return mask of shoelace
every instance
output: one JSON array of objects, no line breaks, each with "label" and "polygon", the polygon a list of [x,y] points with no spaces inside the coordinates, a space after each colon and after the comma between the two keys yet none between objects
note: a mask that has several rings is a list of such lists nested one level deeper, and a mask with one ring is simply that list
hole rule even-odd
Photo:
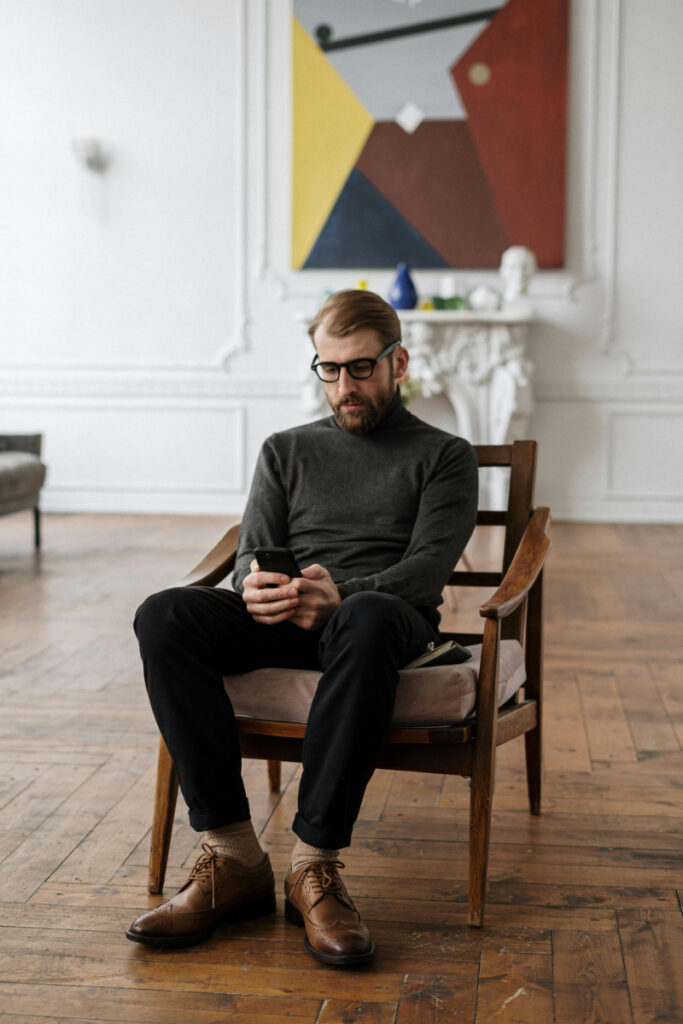
[{"label": "shoelace", "polygon": [[203,855],[198,859],[193,868],[186,884],[194,880],[199,881],[205,881],[208,877],[210,872],[211,884],[211,889],[212,909],[215,909],[215,869],[218,855],[208,843],[202,843]]},{"label": "shoelace", "polygon": [[303,884],[304,879],[308,878],[312,889],[318,898],[316,902],[326,895],[334,895],[350,909],[354,909],[344,889],[342,881],[337,872],[345,867],[344,863],[340,861],[317,861],[311,863],[304,868],[299,884]]}]

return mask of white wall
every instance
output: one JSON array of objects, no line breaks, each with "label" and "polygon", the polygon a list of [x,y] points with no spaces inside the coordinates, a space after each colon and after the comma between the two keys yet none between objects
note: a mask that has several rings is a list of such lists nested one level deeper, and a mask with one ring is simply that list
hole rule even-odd
[{"label": "white wall", "polygon": [[[289,6],[260,0],[0,0],[0,400],[0,431],[43,430],[50,473],[43,506],[49,510],[143,510],[239,513],[257,451],[266,434],[301,420],[300,384],[310,350],[298,316],[313,312],[322,289],[353,285],[361,274],[287,270],[289,173]],[[556,518],[682,521],[683,512],[683,377],[679,272],[683,243],[681,200],[683,70],[677,53],[683,33],[683,5],[677,0],[574,0],[572,13],[567,271],[539,274],[531,295],[539,316],[529,347],[536,369],[536,408],[528,431],[542,443],[538,498],[552,505]],[[112,153],[108,172],[98,177],[80,166],[71,149],[72,138],[97,136]],[[378,292],[388,288],[390,273],[362,273]],[[495,277],[488,272],[461,275],[468,285]],[[427,294],[435,290],[431,274],[415,275]]]}]

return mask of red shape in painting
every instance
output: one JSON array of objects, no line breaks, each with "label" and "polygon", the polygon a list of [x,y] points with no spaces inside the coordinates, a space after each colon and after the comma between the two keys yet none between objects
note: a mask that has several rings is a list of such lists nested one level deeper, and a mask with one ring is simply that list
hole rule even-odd
[{"label": "red shape in painting", "polygon": [[451,70],[467,112],[469,129],[510,243],[529,246],[535,253],[540,267],[558,267],[564,264],[564,222],[566,139],[568,0],[509,0]]},{"label": "red shape in painting", "polygon": [[510,244],[502,224],[472,141],[466,121],[445,120],[441,121],[423,121],[414,133],[408,134],[394,122],[379,122],[374,127],[356,165],[357,169],[387,198],[451,267],[498,267],[503,250]]}]

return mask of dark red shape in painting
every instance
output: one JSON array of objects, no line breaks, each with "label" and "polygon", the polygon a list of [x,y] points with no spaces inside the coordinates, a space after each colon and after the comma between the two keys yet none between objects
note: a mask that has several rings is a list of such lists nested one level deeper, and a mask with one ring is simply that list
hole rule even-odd
[{"label": "dark red shape in painting", "polygon": [[474,147],[466,122],[453,120],[423,122],[411,135],[394,122],[379,122],[374,127],[356,165],[357,169],[389,200],[451,267],[498,267],[503,249],[510,245]]},{"label": "dark red shape in painting", "polygon": [[[471,134],[511,244],[525,244],[535,252],[540,266],[553,267],[564,265],[564,217],[565,187],[568,0],[509,0],[451,70],[466,109]],[[484,64],[490,71],[490,79],[484,84],[474,84],[468,75],[475,64]]]}]

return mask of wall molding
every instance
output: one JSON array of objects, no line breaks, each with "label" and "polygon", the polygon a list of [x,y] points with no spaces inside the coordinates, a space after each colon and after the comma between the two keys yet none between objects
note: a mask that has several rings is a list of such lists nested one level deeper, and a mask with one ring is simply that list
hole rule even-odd
[{"label": "wall molding", "polygon": [[[0,399],[6,405],[69,400],[98,400],[105,403],[133,399],[178,404],[190,401],[205,402],[215,399],[228,401],[259,399],[301,401],[302,381],[299,377],[284,378],[267,378],[197,375],[182,376],[165,373],[90,373],[66,374],[36,373],[5,375],[0,379]],[[660,377],[624,376],[592,381],[536,380],[534,384],[534,402],[650,403],[683,403],[683,376],[672,376],[669,371],[663,371]]]},{"label": "wall molding", "polygon": [[[177,374],[144,372],[129,374],[118,372],[81,373],[75,374],[33,372],[24,374],[4,375],[0,378],[0,397],[4,404],[46,402],[82,399],[86,401],[95,399],[107,402],[135,399],[158,402],[183,403],[194,400],[207,401],[213,399],[300,399],[301,383],[298,379],[234,377],[226,375],[189,375],[181,377]],[[198,405],[197,409],[207,409],[206,404]]]},{"label": "wall molding", "polygon": [[636,404],[664,402],[677,403],[683,402],[683,379],[638,380],[622,377],[592,381],[536,380],[534,386],[534,401],[539,402],[586,402],[611,403],[616,402]]},{"label": "wall molding", "polygon": [[248,254],[248,212],[249,178],[248,113],[247,0],[239,0],[237,40],[238,57],[235,69],[235,121],[237,128],[235,135],[237,147],[233,226],[236,234],[235,248],[237,256],[234,273],[235,298],[234,319],[234,333],[227,343],[216,353],[214,359],[222,370],[227,370],[230,362],[238,354],[249,350],[249,296],[247,272]]},{"label": "wall molding", "polygon": [[[609,55],[610,79],[608,97],[608,110],[605,127],[607,136],[605,253],[604,266],[604,298],[598,347],[601,352],[607,353],[613,348],[615,324],[617,280],[618,241],[619,165],[621,94],[622,34],[622,0],[611,0],[609,7]],[[596,106],[600,97],[597,93],[592,101]]]},{"label": "wall molding", "polygon": [[641,497],[632,501],[611,499],[598,502],[578,502],[553,503],[552,512],[554,521],[610,523],[683,523],[683,501],[665,502],[645,500]]},{"label": "wall molding", "polygon": [[[58,488],[47,488],[42,492],[41,507],[44,513],[159,514],[241,516],[244,508],[244,497],[236,492],[198,489],[189,493],[175,485],[167,491],[146,488],[119,490],[99,490],[88,484],[82,491]],[[49,519],[45,530],[49,532]]]}]

